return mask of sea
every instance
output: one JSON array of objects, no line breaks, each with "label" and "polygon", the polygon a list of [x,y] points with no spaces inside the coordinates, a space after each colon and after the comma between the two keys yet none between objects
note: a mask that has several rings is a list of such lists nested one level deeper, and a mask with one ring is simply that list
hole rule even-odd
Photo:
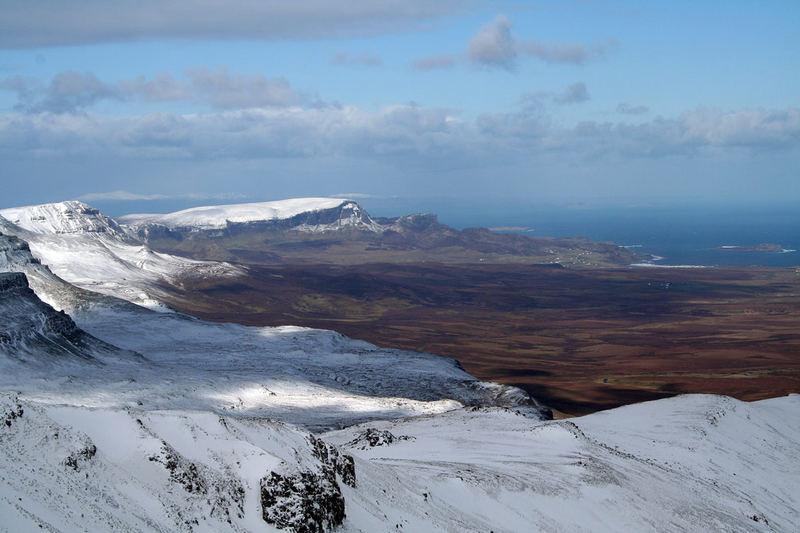
[{"label": "sea", "polygon": [[[479,227],[534,236],[563,237],[585,237],[592,240],[613,242],[652,257],[652,264],[676,266],[684,265],[703,266],[749,265],[779,267],[800,266],[800,203],[793,200],[769,203],[729,203],[698,201],[689,202],[671,201],[662,203],[625,201],[582,202],[578,201],[534,202],[520,200],[458,199],[451,197],[425,198],[355,198],[371,215],[389,217],[417,213],[436,213],[441,222],[459,229]],[[178,203],[148,202],[97,202],[92,204],[111,216],[135,212],[168,212],[208,203],[199,201]],[[761,244],[780,245],[785,252],[746,252],[724,247],[752,247]]]},{"label": "sea", "polygon": [[[487,227],[495,230],[534,236],[565,237],[585,237],[597,241],[609,241],[650,256],[652,264],[676,266],[684,265],[703,266],[756,266],[787,267],[800,266],[800,206],[788,204],[772,205],[763,204],[707,205],[697,203],[690,205],[628,205],[544,204],[468,202],[431,201],[405,206],[406,212],[436,212],[441,222],[460,229],[471,227]],[[736,251],[736,247],[752,247],[761,244],[777,244],[784,252],[756,252]]]}]

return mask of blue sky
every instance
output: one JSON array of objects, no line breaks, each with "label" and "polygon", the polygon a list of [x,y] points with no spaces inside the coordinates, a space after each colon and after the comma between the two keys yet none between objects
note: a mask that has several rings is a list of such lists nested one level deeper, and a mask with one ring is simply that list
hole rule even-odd
[{"label": "blue sky", "polygon": [[512,2],[387,0],[339,3],[310,0],[139,2],[5,0],[0,37],[0,207],[77,198],[93,203],[173,200],[189,204],[268,200],[296,196],[346,194],[379,198],[429,198],[529,202],[800,201],[800,4],[796,2],[630,2],[607,0]]}]

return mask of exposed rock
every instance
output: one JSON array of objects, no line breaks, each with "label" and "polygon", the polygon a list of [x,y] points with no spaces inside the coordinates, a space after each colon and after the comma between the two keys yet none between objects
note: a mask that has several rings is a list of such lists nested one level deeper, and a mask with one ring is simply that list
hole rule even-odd
[{"label": "exposed rock", "polygon": [[185,459],[166,443],[162,441],[162,449],[160,454],[149,457],[150,461],[157,462],[163,464],[169,472],[170,481],[174,482],[182,486],[188,493],[208,494],[208,485],[206,481],[200,474],[196,464]]},{"label": "exposed rock", "polygon": [[333,446],[309,434],[308,440],[312,447],[312,452],[317,459],[322,463],[322,468],[326,475],[330,472],[332,472],[340,477],[343,483],[352,487],[356,487],[356,477],[353,458],[348,455],[342,454]]},{"label": "exposed rock", "polygon": [[90,440],[83,448],[69,455],[64,461],[64,465],[76,471],[79,471],[82,464],[91,460],[97,454],[97,448]]},{"label": "exposed rock", "polygon": [[22,417],[24,413],[24,409],[20,404],[16,404],[16,406],[12,408],[6,410],[3,414],[3,422],[6,427],[11,427],[17,419]]},{"label": "exposed rock", "polygon": [[232,475],[222,476],[216,475],[204,465],[195,463],[185,458],[167,443],[162,441],[162,448],[159,454],[148,457],[150,461],[159,463],[165,466],[169,473],[169,480],[181,486],[188,493],[206,501],[211,508],[211,515],[223,519],[232,524],[232,516],[240,518],[244,517],[244,505],[245,491],[240,481]]},{"label": "exposed rock", "polygon": [[359,434],[356,438],[347,443],[347,447],[355,447],[364,450],[370,447],[384,446],[399,441],[410,440],[414,437],[404,436],[396,436],[387,430],[380,430],[373,428],[368,428]]},{"label": "exposed rock", "polygon": [[28,365],[52,364],[56,362],[90,362],[96,364],[102,364],[97,355],[125,354],[141,358],[136,354],[125,352],[90,335],[77,327],[71,317],[62,311],[57,311],[39,299],[29,286],[26,275],[20,272],[0,273],[0,356],[5,356],[7,361],[24,362]]},{"label": "exposed rock", "polygon": [[333,446],[309,434],[307,440],[310,445],[312,454],[319,462],[318,472],[304,471],[293,474],[274,472],[260,481],[263,520],[282,529],[289,529],[297,533],[316,533],[326,531],[342,523],[345,517],[345,501],[338,480],[351,487],[356,487],[356,477],[353,457],[342,454]]},{"label": "exposed rock", "polygon": [[297,533],[321,533],[341,524],[345,517],[345,502],[341,490],[334,477],[328,471],[321,475],[307,471],[292,475],[284,475],[274,472],[262,479],[260,485],[263,520],[281,529],[289,529]]}]

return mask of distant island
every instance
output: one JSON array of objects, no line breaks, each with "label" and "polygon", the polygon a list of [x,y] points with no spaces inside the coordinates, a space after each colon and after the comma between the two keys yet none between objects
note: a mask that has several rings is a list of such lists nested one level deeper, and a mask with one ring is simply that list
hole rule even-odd
[{"label": "distant island", "polygon": [[780,245],[776,244],[763,243],[758,245],[748,246],[722,246],[716,249],[722,251],[745,252],[759,252],[780,253],[784,252],[784,248]]}]

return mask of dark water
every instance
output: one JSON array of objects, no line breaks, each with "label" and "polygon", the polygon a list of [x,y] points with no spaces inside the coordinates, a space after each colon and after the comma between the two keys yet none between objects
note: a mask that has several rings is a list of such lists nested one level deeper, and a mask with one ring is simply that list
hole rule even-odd
[{"label": "dark water", "polygon": [[733,265],[790,266],[800,265],[800,251],[781,253],[724,251],[718,249],[723,246],[753,246],[764,243],[777,244],[788,250],[800,250],[800,208],[789,205],[731,206],[607,207],[569,207],[472,203],[468,205],[456,205],[445,202],[431,202],[424,210],[438,213],[440,221],[458,228],[473,227],[520,227],[528,230],[513,230],[523,234],[538,236],[569,237],[581,236],[600,241],[611,241],[620,245],[633,246],[635,251],[662,257],[657,263],[668,265]]}]

